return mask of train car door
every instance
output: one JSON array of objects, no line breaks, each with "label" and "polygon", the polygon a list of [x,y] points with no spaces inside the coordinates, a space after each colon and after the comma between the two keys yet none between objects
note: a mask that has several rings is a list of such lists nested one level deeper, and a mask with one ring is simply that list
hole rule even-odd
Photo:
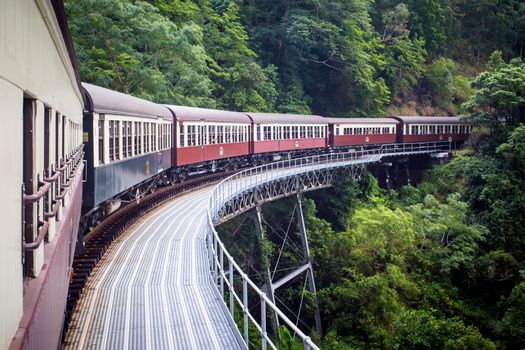
[{"label": "train car door", "polygon": [[334,130],[335,124],[329,124],[327,129],[327,133],[328,145],[329,147],[333,147],[334,145]]},{"label": "train car door", "polygon": [[203,121],[202,120],[198,126],[198,137],[200,148],[199,157],[199,161],[201,162],[206,160],[206,126],[205,126]]}]

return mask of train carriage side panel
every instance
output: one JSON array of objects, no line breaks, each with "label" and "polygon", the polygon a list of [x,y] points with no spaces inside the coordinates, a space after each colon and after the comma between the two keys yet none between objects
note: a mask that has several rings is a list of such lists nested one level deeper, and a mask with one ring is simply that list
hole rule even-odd
[{"label": "train carriage side panel", "polygon": [[323,148],[327,147],[326,128],[327,124],[326,119],[320,116],[310,115],[279,114],[269,113],[253,113],[249,112],[245,114],[251,118],[255,132],[252,133],[254,137],[252,144],[253,154],[260,154],[278,152],[285,152]]},{"label": "train carriage side panel", "polygon": [[91,122],[92,128],[90,138],[93,142],[90,146],[92,150],[92,179],[85,186],[89,191],[86,196],[86,211],[170,168],[172,164],[172,150],[171,146],[173,135],[172,126],[173,118],[170,112],[164,107],[145,100],[93,85],[84,83],[83,87],[86,95],[92,102],[87,113],[91,115]]},{"label": "train carriage side panel", "polygon": [[396,128],[401,123],[389,118],[327,118],[330,127],[331,137],[331,146],[336,147],[360,146],[393,143],[396,143]]},{"label": "train carriage side panel", "polygon": [[458,144],[462,143],[468,139],[470,132],[473,127],[472,121],[461,119],[458,117],[443,117],[438,116],[434,117],[424,116],[393,116],[392,119],[398,120],[400,124],[397,130],[397,134],[398,142],[408,143],[421,142],[437,142],[444,141],[453,142]]},{"label": "train carriage side panel", "polygon": [[[178,126],[178,141],[174,148],[175,148],[177,166],[184,166],[249,155],[250,150],[250,144],[249,140],[250,128],[251,123],[249,118],[242,113],[210,109],[180,106],[170,105],[165,106],[172,112]],[[243,140],[228,140],[230,131],[232,127],[243,128]]]},{"label": "train carriage side panel", "polygon": [[[0,7],[0,113],[3,117],[0,132],[0,159],[4,168],[0,189],[3,197],[0,218],[2,229],[0,240],[0,308],[2,315],[0,326],[0,349],[21,349],[58,348],[65,310],[71,262],[79,219],[82,190],[81,182],[82,154],[80,150],[83,100],[80,90],[74,48],[68,28],[62,1],[2,0]],[[66,162],[67,173],[57,171]],[[32,199],[23,200],[22,183],[25,193]]]}]

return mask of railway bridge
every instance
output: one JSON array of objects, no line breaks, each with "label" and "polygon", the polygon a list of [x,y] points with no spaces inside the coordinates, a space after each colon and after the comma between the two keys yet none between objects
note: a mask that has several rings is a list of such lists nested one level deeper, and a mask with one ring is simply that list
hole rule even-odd
[{"label": "railway bridge", "polygon": [[[64,348],[95,348],[238,349],[259,347],[278,349],[274,333],[270,331],[277,324],[284,325],[303,342],[305,349],[319,349],[312,340],[276,306],[273,291],[302,273],[308,273],[309,287],[315,296],[315,285],[312,268],[308,258],[308,245],[301,209],[299,216],[303,247],[306,259],[304,264],[279,281],[272,281],[270,275],[263,288],[253,282],[233,258],[215,230],[215,226],[253,208],[260,214],[260,206],[264,203],[286,197],[297,195],[299,200],[302,192],[328,187],[343,176],[358,180],[367,165],[392,157],[449,152],[452,146],[449,142],[390,144],[375,148],[344,153],[334,153],[278,162],[244,170],[215,185],[199,189],[166,203],[140,219],[112,244],[91,275],[71,320],[64,344]],[[316,312],[316,325],[320,330],[321,322]]]}]

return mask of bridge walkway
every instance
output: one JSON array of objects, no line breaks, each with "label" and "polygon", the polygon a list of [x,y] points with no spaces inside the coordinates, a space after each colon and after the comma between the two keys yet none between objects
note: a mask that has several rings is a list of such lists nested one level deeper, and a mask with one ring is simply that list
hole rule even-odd
[{"label": "bridge walkway", "polygon": [[64,349],[241,349],[245,348],[239,333],[232,321],[211,278],[205,244],[207,224],[206,208],[212,187],[208,187],[177,198],[156,209],[145,217],[140,219],[112,244],[91,275],[77,306],[65,339]]}]

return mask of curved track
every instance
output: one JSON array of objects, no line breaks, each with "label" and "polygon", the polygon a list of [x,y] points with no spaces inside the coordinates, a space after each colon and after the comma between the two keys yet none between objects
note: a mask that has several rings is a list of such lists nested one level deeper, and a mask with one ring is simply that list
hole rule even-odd
[{"label": "curved track", "polygon": [[205,245],[207,201],[212,187],[208,187],[177,198],[146,215],[133,225],[112,244],[90,276],[74,313],[65,339],[64,348],[80,348],[113,349],[120,348],[153,349],[244,349],[238,330],[233,324],[210,277]]}]

